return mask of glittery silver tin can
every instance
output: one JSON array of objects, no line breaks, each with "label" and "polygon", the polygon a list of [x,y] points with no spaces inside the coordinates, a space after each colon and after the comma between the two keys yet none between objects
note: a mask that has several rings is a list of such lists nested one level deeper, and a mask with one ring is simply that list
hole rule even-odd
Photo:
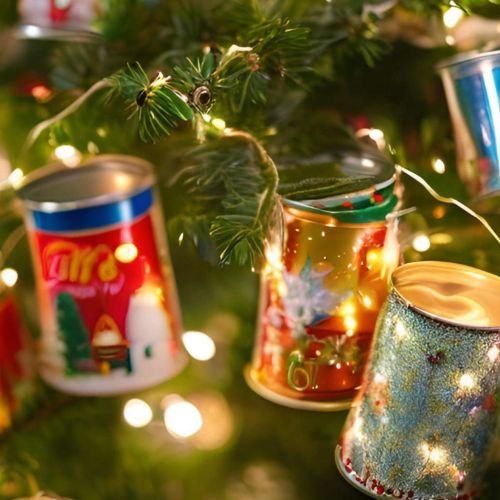
[{"label": "glittery silver tin can", "polygon": [[500,340],[500,309],[497,304],[500,293],[500,277],[466,266],[442,262],[419,262],[401,266],[393,274],[391,291],[378,319],[371,357],[364,376],[363,387],[351,410],[337,446],[336,455],[337,466],[346,480],[369,496],[411,499],[471,499],[481,488],[482,477],[487,466],[499,420]]},{"label": "glittery silver tin can", "polygon": [[459,174],[472,195],[486,195],[500,190],[500,110],[499,106],[500,94],[500,50],[486,52],[472,52],[458,55],[445,61],[437,67],[442,78],[454,130]]}]

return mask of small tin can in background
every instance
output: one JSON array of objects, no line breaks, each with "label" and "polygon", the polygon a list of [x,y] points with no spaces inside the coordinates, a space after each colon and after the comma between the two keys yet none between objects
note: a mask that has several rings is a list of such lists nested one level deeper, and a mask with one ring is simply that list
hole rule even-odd
[{"label": "small tin can in background", "polygon": [[500,191],[500,124],[499,120],[500,78],[500,50],[486,52],[471,52],[458,55],[442,62],[437,68],[442,78],[454,130],[459,174],[473,196],[491,195]]},{"label": "small tin can in background", "polygon": [[40,373],[48,383],[65,392],[86,395],[111,395],[145,388],[170,378],[182,368],[186,359],[180,343],[181,321],[175,284],[158,199],[155,194],[153,168],[148,162],[127,156],[99,156],[74,169],[56,165],[41,169],[27,178],[17,192],[24,203],[26,223],[36,275],[42,335],[40,346]]},{"label": "small tin can in background", "polygon": [[341,435],[336,457],[339,470],[351,484],[369,496],[411,499],[474,499],[482,485],[482,478],[491,457],[500,415],[498,400],[500,393],[500,312],[497,305],[500,292],[500,277],[470,267],[446,262],[422,261],[400,266],[392,275],[393,287],[379,317],[370,359],[364,375],[363,387],[351,410]]}]

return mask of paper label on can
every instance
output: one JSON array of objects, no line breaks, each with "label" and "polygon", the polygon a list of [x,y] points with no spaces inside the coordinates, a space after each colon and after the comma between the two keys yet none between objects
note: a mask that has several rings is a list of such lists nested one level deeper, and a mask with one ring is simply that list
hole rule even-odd
[{"label": "paper label on can", "polygon": [[168,299],[175,290],[166,290],[151,217],[149,213],[131,223],[119,225],[109,229],[79,235],[57,234],[35,231],[33,236],[40,258],[40,271],[43,286],[48,297],[48,302],[41,307],[52,307],[57,329],[57,336],[62,345],[62,351],[66,364],[66,374],[99,371],[109,371],[115,368],[125,368],[129,373],[135,370],[130,358],[134,347],[140,346],[142,357],[146,358],[154,355],[147,350],[164,339],[165,347],[169,343],[176,320],[168,306]]}]

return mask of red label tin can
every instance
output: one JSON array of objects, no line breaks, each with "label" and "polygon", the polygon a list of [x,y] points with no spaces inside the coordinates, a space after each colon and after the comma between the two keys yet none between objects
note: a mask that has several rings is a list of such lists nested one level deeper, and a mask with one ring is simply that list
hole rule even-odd
[{"label": "red label tin can", "polygon": [[75,169],[57,166],[42,169],[27,180],[18,192],[26,207],[26,221],[35,266],[42,332],[40,351],[41,374],[47,382],[63,391],[78,394],[115,394],[144,388],[169,378],[179,371],[185,363],[185,357],[180,345],[181,322],[175,285],[166,243],[159,204],[155,194],[153,170],[147,162],[126,156],[103,156]]}]

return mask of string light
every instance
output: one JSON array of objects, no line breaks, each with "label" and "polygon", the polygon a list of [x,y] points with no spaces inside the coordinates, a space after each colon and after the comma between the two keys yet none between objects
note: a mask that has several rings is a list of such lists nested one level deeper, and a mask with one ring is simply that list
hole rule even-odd
[{"label": "string light", "polygon": [[407,335],[407,331],[405,327],[402,322],[398,320],[396,323],[395,328],[395,332],[398,337],[401,338],[405,337]]},{"label": "string light", "polygon": [[140,399],[130,399],[125,405],[123,411],[123,415],[125,420],[130,426],[138,428],[143,427],[147,425],[151,422],[153,415],[151,407],[144,401]]},{"label": "string light", "polygon": [[430,249],[431,244],[430,240],[428,236],[424,234],[419,234],[414,237],[414,238],[412,242],[412,245],[415,250],[419,252],[425,252]]},{"label": "string light", "polygon": [[17,271],[11,268],[4,268],[0,273],[0,277],[4,284],[8,287],[13,287],[16,283],[18,279],[18,275]]},{"label": "string light", "polygon": [[357,322],[355,318],[352,316],[348,316],[344,318],[344,325],[347,330],[352,330],[352,331],[356,330],[357,326]]},{"label": "string light", "polygon": [[460,21],[464,15],[464,11],[456,6],[457,5],[451,2],[451,7],[446,10],[443,15],[443,22],[446,27],[450,29],[454,28]]},{"label": "string light", "polygon": [[226,123],[223,119],[217,118],[213,118],[211,121],[212,125],[217,129],[222,131],[223,130],[226,128]]},{"label": "string light", "polygon": [[443,160],[439,158],[434,158],[432,161],[432,167],[435,172],[439,174],[444,174],[446,170],[446,166]]},{"label": "string light", "polygon": [[453,238],[450,234],[446,233],[435,233],[430,236],[430,240],[432,244],[448,244],[452,242]]},{"label": "string light", "polygon": [[12,186],[16,187],[16,185],[20,183],[24,176],[24,175],[23,171],[19,168],[15,168],[10,174],[8,178]]},{"label": "string light", "polygon": [[203,420],[200,412],[196,406],[189,402],[182,400],[177,400],[168,405],[164,413],[164,422],[167,430],[173,437],[184,439],[194,435],[202,428]]},{"label": "string light", "polygon": [[205,333],[198,331],[186,331],[182,337],[182,341],[189,355],[195,359],[201,361],[206,361],[213,358],[216,352],[216,347],[212,338]]},{"label": "string light", "polygon": [[420,448],[422,453],[424,454],[425,458],[436,464],[439,464],[444,462],[446,458],[446,451],[442,448],[437,446],[433,447],[429,446],[429,444],[424,442]]},{"label": "string light", "polygon": [[80,162],[82,158],[81,153],[74,147],[70,145],[66,144],[65,145],[61,145],[56,148],[54,152],[55,156],[65,165],[69,167],[73,167],[77,166]]}]

